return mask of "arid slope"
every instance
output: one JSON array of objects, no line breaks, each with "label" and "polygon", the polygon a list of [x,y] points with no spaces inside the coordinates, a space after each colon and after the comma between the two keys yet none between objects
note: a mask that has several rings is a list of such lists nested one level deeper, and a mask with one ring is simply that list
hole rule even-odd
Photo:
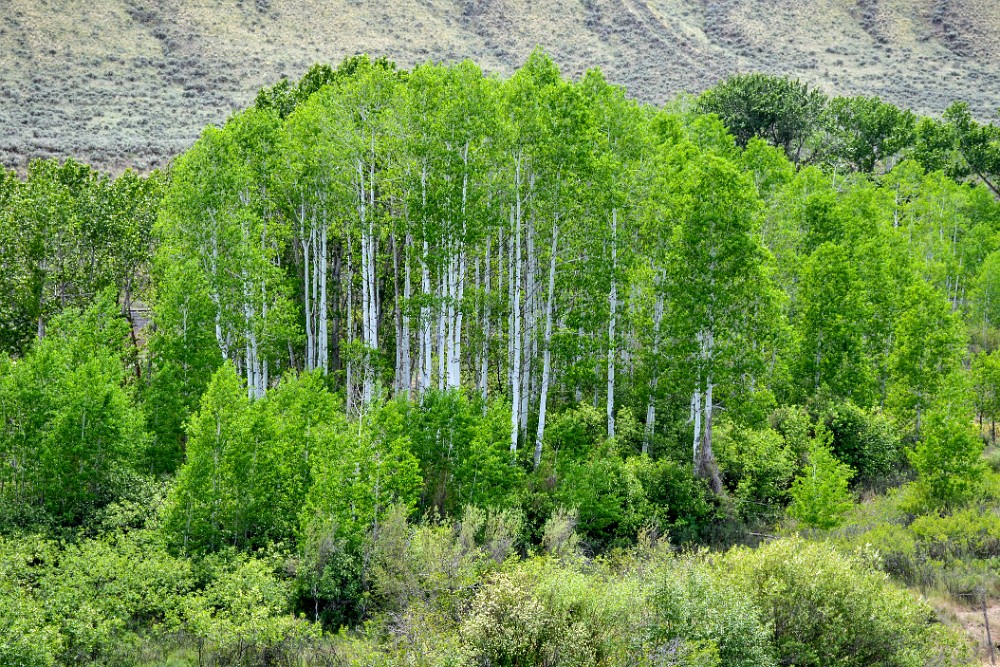
[{"label": "arid slope", "polygon": [[981,118],[991,118],[1000,104],[1000,3],[989,0],[521,0],[23,0],[0,0],[0,164],[23,167],[31,157],[70,154],[112,169],[157,167],[192,143],[204,125],[218,122],[250,101],[258,88],[285,75],[296,77],[315,61],[331,61],[359,52],[389,56],[405,67],[429,60],[474,59],[489,71],[511,72],[537,44],[547,49],[569,75],[597,65],[636,98],[660,104],[681,92],[698,92],[731,72],[758,70],[793,75],[837,94],[876,94],[919,112],[938,114],[954,99],[967,99]]}]

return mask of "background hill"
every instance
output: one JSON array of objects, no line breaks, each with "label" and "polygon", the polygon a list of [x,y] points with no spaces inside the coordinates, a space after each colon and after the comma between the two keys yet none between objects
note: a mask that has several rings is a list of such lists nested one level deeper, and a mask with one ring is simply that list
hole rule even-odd
[{"label": "background hill", "polygon": [[0,164],[23,167],[29,158],[69,154],[115,171],[131,165],[143,170],[160,165],[192,143],[205,124],[222,122],[231,111],[249,104],[258,88],[283,76],[297,77],[316,61],[335,62],[358,51],[389,56],[405,68],[423,61],[472,58],[489,71],[508,72],[520,65],[535,45],[542,45],[570,75],[597,65],[638,99],[660,103],[683,91],[698,92],[728,74],[754,70],[796,76],[834,94],[874,94],[919,112],[938,114],[954,99],[966,99],[980,118],[992,118],[1000,102],[1000,3],[988,0],[532,0],[156,0],[3,0],[0,15]]}]

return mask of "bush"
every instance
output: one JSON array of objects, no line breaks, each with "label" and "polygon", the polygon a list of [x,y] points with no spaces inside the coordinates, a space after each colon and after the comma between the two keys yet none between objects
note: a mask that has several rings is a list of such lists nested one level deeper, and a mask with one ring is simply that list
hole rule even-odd
[{"label": "bush", "polygon": [[176,485],[170,499],[165,528],[175,545],[190,553],[206,553],[228,545],[244,548],[263,546],[272,540],[289,540],[295,535],[301,509],[311,482],[310,463],[325,460],[322,448],[334,446],[326,435],[334,425],[346,431],[346,423],[318,374],[288,375],[264,398],[251,403],[246,390],[231,363],[226,363],[214,375],[198,411],[188,423],[187,461],[178,473]]},{"label": "bush", "polygon": [[947,515],[934,514],[917,517],[909,528],[930,558],[944,560],[986,559],[1000,557],[1000,517],[994,511],[982,511],[978,508],[969,508]]},{"label": "bush", "polygon": [[62,638],[57,630],[46,622],[43,608],[37,603],[27,591],[11,585],[5,580],[0,580],[0,664],[12,667],[51,667],[56,664],[56,660],[62,649]]},{"label": "bush", "polygon": [[624,664],[641,646],[639,634],[631,631],[636,625],[642,609],[634,582],[591,576],[548,559],[536,559],[525,563],[512,570],[494,575],[477,594],[461,627],[461,635],[472,656],[474,664],[518,666],[607,665]]},{"label": "bush", "polygon": [[512,466],[509,450],[510,432],[510,407],[499,400],[485,406],[478,397],[470,400],[460,391],[432,391],[427,394],[419,405],[400,402],[399,409],[404,412],[413,451],[419,460],[424,481],[421,497],[421,508],[457,515],[467,505],[486,507],[508,507],[515,502],[517,489],[524,478],[521,466]]},{"label": "bush", "polygon": [[821,420],[832,437],[832,449],[837,458],[850,466],[856,472],[855,483],[877,484],[893,473],[901,462],[902,456],[901,441],[889,421],[881,412],[864,410],[849,401],[830,406]]},{"label": "bush", "polygon": [[630,458],[625,462],[641,486],[645,495],[647,518],[637,521],[639,529],[651,529],[667,534],[674,545],[694,542],[705,528],[716,518],[716,509],[712,502],[713,497],[706,483],[694,477],[690,466],[681,464],[669,459],[654,459],[644,456]]},{"label": "bush", "polygon": [[612,452],[599,452],[589,460],[564,466],[555,495],[558,505],[578,510],[578,530],[589,547],[598,550],[616,544],[625,544],[633,540],[646,522],[655,520],[641,484],[631,469],[622,459]]},{"label": "bush", "polygon": [[776,665],[773,647],[770,642],[770,632],[751,596],[717,575],[702,560],[689,559],[669,559],[652,571],[653,587],[651,606],[654,611],[652,635],[659,646],[669,645],[670,641],[685,640],[698,646],[709,647],[718,654],[719,664],[729,667],[767,667]]},{"label": "bush", "polygon": [[850,508],[853,500],[848,487],[849,482],[854,473],[849,466],[838,461],[823,441],[825,437],[821,434],[814,441],[809,451],[807,463],[801,475],[794,480],[791,491],[792,503],[789,508],[789,514],[807,527],[823,529],[835,528],[842,522],[844,515]]},{"label": "bush", "polygon": [[23,521],[39,520],[44,514],[61,524],[77,524],[115,498],[130,470],[136,467],[143,455],[146,438],[142,415],[133,403],[126,384],[123,362],[127,324],[118,314],[112,298],[106,294],[85,312],[69,310],[53,320],[45,338],[37,341],[27,356],[15,362],[0,355],[0,461],[0,505],[23,506],[16,512]]},{"label": "bush", "polygon": [[842,555],[828,544],[789,539],[772,542],[755,550],[735,549],[719,561],[718,571],[731,579],[737,587],[757,602],[767,623],[771,625],[779,662],[803,667],[833,665],[852,667],[965,664],[966,649],[957,637],[936,626],[931,608],[907,591],[891,583],[886,576],[861,559]]},{"label": "bush", "polygon": [[168,626],[193,638],[198,646],[199,654],[210,653],[218,664],[241,665],[273,664],[287,662],[290,654],[294,655],[303,643],[316,640],[320,635],[320,627],[291,615],[293,584],[274,575],[275,562],[239,555],[231,560],[226,559],[211,570],[209,583],[201,591],[186,596],[180,600],[175,613],[168,620]]},{"label": "bush", "polygon": [[789,490],[798,465],[798,455],[781,434],[771,429],[741,429],[728,424],[719,430],[714,448],[723,476],[723,481],[739,505],[740,514],[744,519],[775,518],[779,515],[789,498]]},{"label": "bush", "polygon": [[951,405],[943,405],[928,413],[926,421],[925,437],[910,453],[910,459],[918,475],[916,486],[918,490],[918,501],[926,508],[944,508],[958,506],[975,496],[979,489],[985,472],[985,465],[982,460],[983,444],[973,431],[971,421],[965,421],[962,408],[952,409]]}]

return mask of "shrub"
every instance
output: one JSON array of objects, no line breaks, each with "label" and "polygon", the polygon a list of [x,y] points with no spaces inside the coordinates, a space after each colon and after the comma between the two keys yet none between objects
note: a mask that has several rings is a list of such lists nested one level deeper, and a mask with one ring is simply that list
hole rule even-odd
[{"label": "shrub", "polygon": [[891,424],[881,412],[864,410],[849,401],[830,406],[822,421],[832,437],[831,447],[836,457],[853,468],[856,482],[877,483],[891,474],[901,461],[902,453],[900,440]]},{"label": "shrub", "polygon": [[655,642],[662,646],[672,641],[682,640],[710,648],[719,655],[720,665],[736,667],[767,667],[776,665],[773,647],[770,642],[770,632],[751,596],[720,577],[698,558],[668,559],[652,572],[653,588],[650,605],[654,611],[652,634]]},{"label": "shrub", "polygon": [[973,497],[978,492],[986,468],[982,460],[983,442],[973,433],[971,422],[964,419],[964,410],[947,405],[943,405],[927,413],[925,437],[910,453],[910,459],[918,475],[917,484],[919,502],[929,508],[942,508],[958,506]]},{"label": "shrub", "polygon": [[644,456],[630,458],[625,462],[641,486],[645,495],[647,516],[635,522],[640,530],[649,529],[667,533],[674,544],[681,544],[695,541],[701,533],[716,517],[716,509],[710,500],[712,495],[705,482],[694,477],[690,467],[668,459],[654,459]]},{"label": "shrub", "polygon": [[200,654],[210,653],[218,664],[244,665],[286,663],[290,654],[294,655],[302,643],[316,640],[320,634],[320,627],[291,615],[293,583],[282,579],[273,574],[277,563],[240,554],[231,560],[225,559],[211,571],[209,582],[200,592],[188,595],[180,600],[176,611],[168,621],[169,627],[195,639]]},{"label": "shrub", "polygon": [[633,582],[590,576],[547,559],[536,559],[525,563],[511,571],[495,574],[477,594],[461,627],[461,634],[476,663],[525,667],[537,665],[604,665],[625,664],[627,657],[641,646],[632,643],[640,637],[629,630],[634,627],[642,608]]},{"label": "shrub", "polygon": [[201,408],[188,424],[187,461],[178,473],[177,484],[171,496],[165,529],[176,545],[191,553],[206,553],[228,545],[245,548],[263,545],[272,540],[287,540],[294,536],[311,478],[310,463],[325,460],[323,448],[336,446],[326,434],[336,425],[344,432],[347,426],[318,374],[288,375],[264,398],[251,403],[246,391],[231,362],[218,369],[201,401]]},{"label": "shrub", "polygon": [[39,340],[25,357],[14,362],[0,355],[0,461],[0,505],[22,506],[17,512],[25,520],[39,519],[39,509],[59,523],[75,525],[115,498],[128,471],[134,468],[141,458],[146,439],[142,417],[127,388],[122,358],[127,324],[118,314],[110,295],[105,295],[84,312],[69,310],[52,321],[45,339]]},{"label": "shrub", "polygon": [[498,507],[510,506],[516,498],[516,491],[523,478],[523,468],[512,465],[509,451],[510,429],[509,406],[498,400],[486,406],[478,399],[469,399],[460,391],[432,391],[427,394],[419,405],[400,403],[398,408],[404,412],[413,451],[419,460],[424,481],[421,497],[421,507],[457,515],[467,505]]},{"label": "shrub", "polygon": [[740,505],[740,513],[743,518],[775,517],[788,501],[788,494],[798,463],[796,453],[779,433],[771,429],[740,429],[728,424],[721,428],[714,447],[723,475],[724,482]]},{"label": "shrub", "polygon": [[946,515],[932,514],[917,517],[909,527],[913,535],[921,542],[921,546],[931,558],[946,560],[962,560],[970,558],[984,559],[1000,557],[1000,517],[992,511],[982,511],[978,508],[969,508]]},{"label": "shrub", "polygon": [[46,622],[43,608],[38,604],[26,590],[9,584],[6,580],[0,580],[0,664],[16,667],[51,667],[56,664],[56,659],[62,648],[62,638],[57,629]]},{"label": "shrub", "polygon": [[789,508],[789,514],[806,526],[813,528],[826,529],[834,528],[842,522],[844,515],[852,506],[852,498],[848,486],[853,470],[845,464],[841,463],[832,454],[820,434],[813,443],[809,451],[807,463],[801,475],[794,480],[791,491],[792,503]]},{"label": "shrub", "polygon": [[921,664],[959,664],[966,655],[964,646],[957,637],[936,627],[931,608],[907,591],[890,582],[887,576],[859,558],[841,555],[829,544],[787,539],[769,543],[755,550],[741,548],[732,551],[719,561],[718,571],[727,576],[759,605],[765,621],[773,627],[773,636],[779,662],[805,667],[837,664],[845,667],[906,666]]}]

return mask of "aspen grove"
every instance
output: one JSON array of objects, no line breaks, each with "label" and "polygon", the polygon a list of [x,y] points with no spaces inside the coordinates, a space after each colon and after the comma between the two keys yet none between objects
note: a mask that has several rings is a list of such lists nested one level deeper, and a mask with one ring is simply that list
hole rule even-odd
[{"label": "aspen grove", "polygon": [[[715,128],[684,128],[678,119],[632,102],[594,71],[575,84],[563,80],[549,59],[537,53],[510,81],[488,78],[470,62],[448,67],[428,65],[404,74],[383,63],[358,62],[350,77],[331,73],[329,85],[280,113],[265,103],[236,115],[221,129],[211,128],[174,166],[159,225],[164,281],[181,281],[184,289],[168,290],[185,304],[171,304],[159,335],[183,337],[183,326],[214,328],[216,358],[234,363],[252,398],[260,398],[286,369],[318,370],[337,379],[350,415],[395,395],[418,401],[429,392],[471,388],[486,402],[501,400],[510,410],[510,455],[530,447],[535,467],[541,462],[550,407],[589,400],[605,409],[607,437],[616,436],[616,413],[625,404],[645,405],[646,447],[657,432],[656,405],[664,394],[690,397],[695,469],[719,482],[712,453],[712,423],[718,405],[740,400],[740,385],[767,387],[777,288],[768,271],[769,254],[761,240],[762,209],[753,183],[724,159],[734,146],[699,134]],[[669,373],[658,370],[669,356]]]},{"label": "aspen grove", "polygon": [[24,175],[0,170],[0,665],[588,665],[933,667],[970,664],[1000,588],[1000,450],[996,442],[1000,387],[1000,126],[977,121],[957,102],[940,119],[922,118],[873,97],[829,97],[797,81],[760,74],[738,75],[660,108],[634,101],[596,69],[569,80],[540,49],[509,77],[486,75],[472,62],[421,65],[405,72],[386,60],[356,56],[260,90],[252,106],[207,129],[162,172],[108,176],[73,160],[35,160]]}]

